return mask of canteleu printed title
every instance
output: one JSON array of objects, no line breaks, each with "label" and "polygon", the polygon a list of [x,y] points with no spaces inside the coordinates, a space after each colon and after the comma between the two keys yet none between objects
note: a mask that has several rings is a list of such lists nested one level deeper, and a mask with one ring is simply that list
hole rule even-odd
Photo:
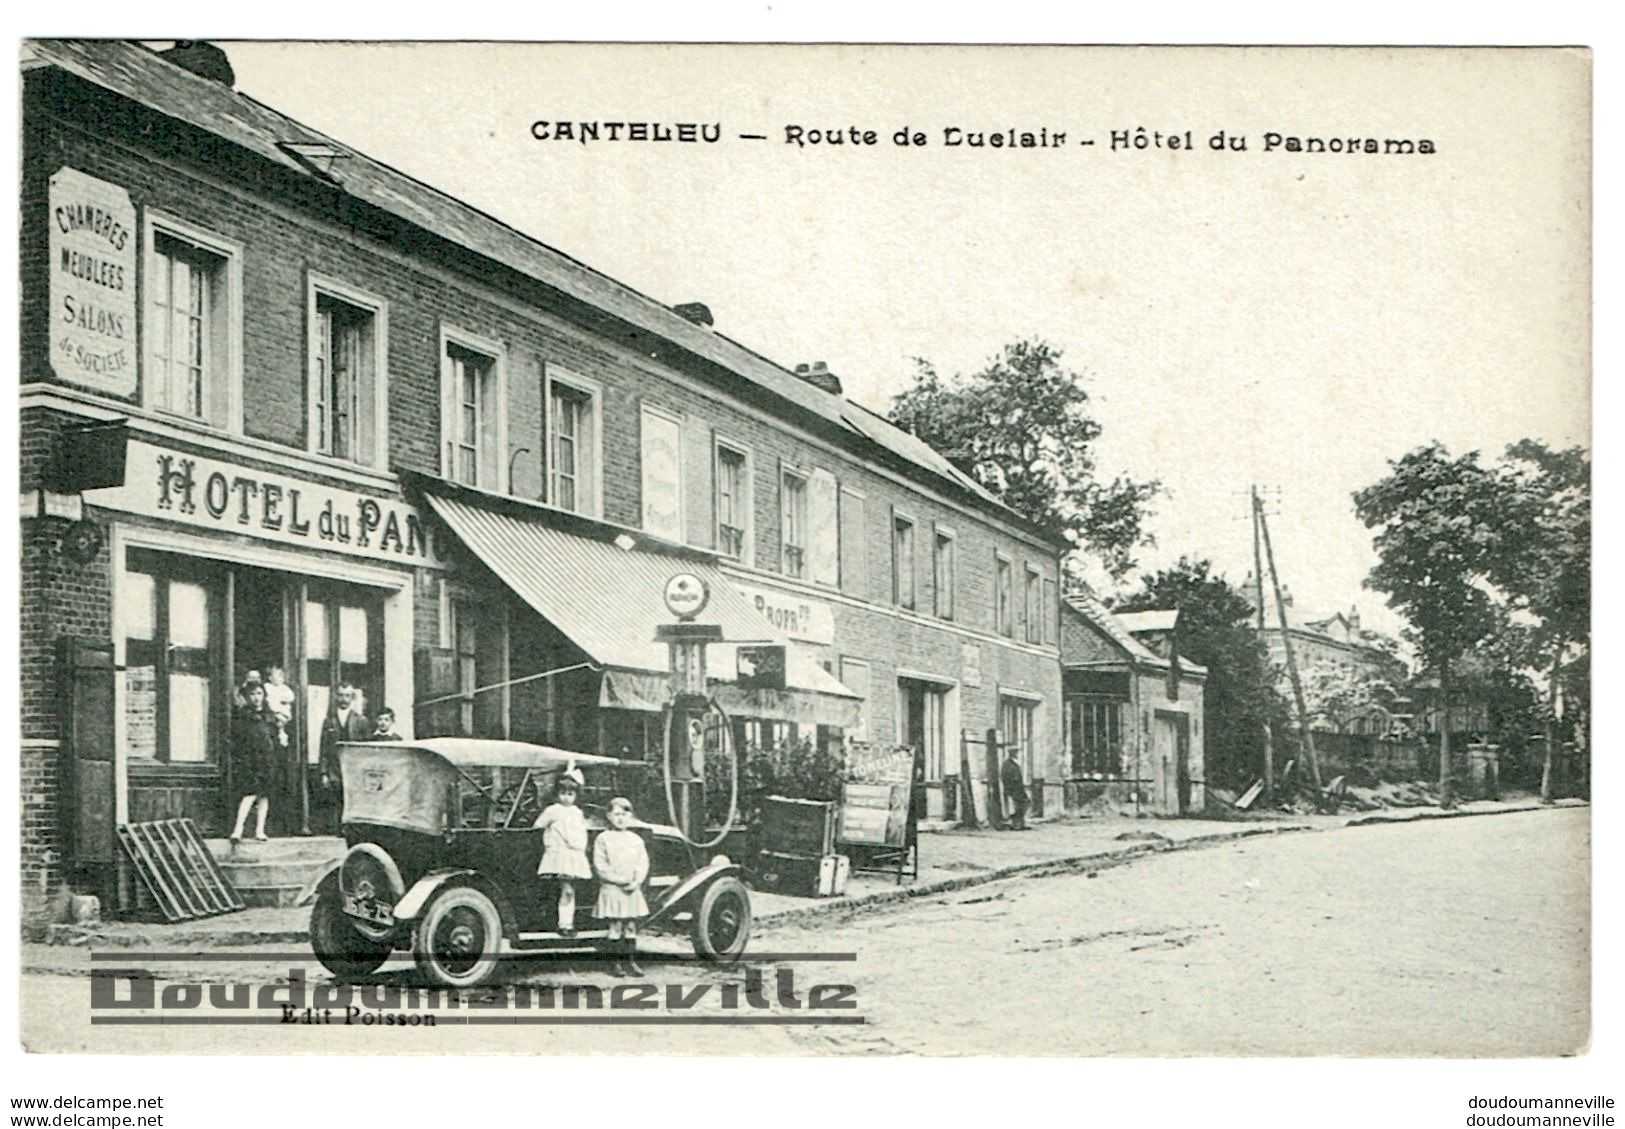
[{"label": "canteleu printed title", "polygon": [[530,131],[534,140],[572,142],[584,145],[602,142],[662,143],[709,145],[728,140],[778,142],[797,149],[880,148],[975,150],[1059,150],[1072,147],[1099,147],[1113,153],[1204,150],[1221,153],[1255,152],[1304,154],[1431,155],[1438,151],[1433,139],[1408,136],[1370,136],[1351,131],[1309,134],[1268,131],[1253,135],[1232,130],[1150,129],[1141,126],[1108,130],[1104,138],[1048,125],[981,127],[951,125],[931,130],[905,125],[894,129],[855,124],[808,125],[796,123],[785,124],[778,139],[769,134],[726,131],[721,122],[665,122],[606,120],[535,120]]}]

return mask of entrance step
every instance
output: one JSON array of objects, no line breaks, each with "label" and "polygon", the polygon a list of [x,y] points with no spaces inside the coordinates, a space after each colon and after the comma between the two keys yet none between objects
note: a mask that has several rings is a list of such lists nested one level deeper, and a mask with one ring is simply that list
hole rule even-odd
[{"label": "entrance step", "polygon": [[275,838],[262,843],[247,839],[233,846],[227,839],[210,839],[206,844],[246,904],[250,906],[290,906],[304,887],[315,875],[343,857],[345,850],[344,840],[335,836]]}]

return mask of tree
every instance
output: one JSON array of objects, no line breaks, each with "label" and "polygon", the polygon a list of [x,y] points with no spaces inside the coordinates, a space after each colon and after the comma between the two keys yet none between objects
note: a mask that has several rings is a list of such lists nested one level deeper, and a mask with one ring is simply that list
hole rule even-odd
[{"label": "tree", "polygon": [[1287,704],[1276,689],[1266,650],[1252,625],[1253,607],[1244,594],[1212,570],[1212,562],[1182,557],[1174,566],[1140,578],[1140,589],[1113,602],[1113,611],[1178,609],[1180,657],[1207,668],[1203,716],[1204,750],[1208,779],[1242,787],[1261,773],[1262,734],[1267,719],[1279,734],[1287,731]]},{"label": "tree", "polygon": [[1574,702],[1582,719],[1588,711],[1590,615],[1590,464],[1582,448],[1553,451],[1538,441],[1525,439],[1508,447],[1502,466],[1505,484],[1504,552],[1491,563],[1489,579],[1504,596],[1514,621],[1502,644],[1518,663],[1537,672],[1544,686],[1545,756],[1541,780],[1542,800],[1552,798],[1552,756],[1560,737],[1560,702]]},{"label": "tree", "polygon": [[1120,475],[1108,483],[1097,480],[1093,446],[1101,433],[1081,373],[1062,365],[1062,351],[1038,339],[1010,343],[979,372],[944,379],[928,361],[917,358],[913,384],[891,400],[890,420],[929,444],[1018,513],[1080,549],[1092,550],[1115,579],[1133,568],[1135,549],[1151,541],[1145,527],[1148,504],[1161,488],[1157,481],[1139,482]]},{"label": "tree", "polygon": [[1353,495],[1356,513],[1367,528],[1377,530],[1373,543],[1380,560],[1367,577],[1366,586],[1388,595],[1388,603],[1409,621],[1405,633],[1423,663],[1438,679],[1442,709],[1440,731],[1440,804],[1453,805],[1450,769],[1450,709],[1453,699],[1452,675],[1461,656],[1491,635],[1505,620],[1488,579],[1504,552],[1507,530],[1504,475],[1481,465],[1476,450],[1453,459],[1437,441],[1390,462],[1390,474]]}]

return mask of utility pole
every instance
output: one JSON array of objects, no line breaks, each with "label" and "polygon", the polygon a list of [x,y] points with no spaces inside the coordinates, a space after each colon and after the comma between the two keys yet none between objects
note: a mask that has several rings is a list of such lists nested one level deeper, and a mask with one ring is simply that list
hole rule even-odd
[{"label": "utility pole", "polygon": [[1255,511],[1271,576],[1273,590],[1276,601],[1284,648],[1285,657],[1296,704],[1299,724],[1304,746],[1304,755],[1308,762],[1318,798],[1322,785],[1302,683],[1295,661],[1288,621],[1265,514],[1255,494]]},{"label": "utility pole", "polygon": [[[1260,645],[1265,648],[1266,662],[1268,653],[1265,637],[1265,616],[1260,537],[1260,526],[1263,507],[1258,488],[1254,485],[1251,492],[1252,500],[1252,521],[1254,568],[1254,591],[1256,606],[1256,628]],[[1274,774],[1272,725],[1267,709],[1263,718],[1263,763],[1264,785],[1262,800],[1266,806],[1273,802]]]}]

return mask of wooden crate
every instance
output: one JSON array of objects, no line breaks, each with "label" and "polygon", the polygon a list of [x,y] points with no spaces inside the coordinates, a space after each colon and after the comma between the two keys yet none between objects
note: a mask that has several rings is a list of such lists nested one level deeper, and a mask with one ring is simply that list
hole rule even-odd
[{"label": "wooden crate", "polygon": [[766,799],[763,806],[760,832],[757,838],[758,845],[765,850],[803,856],[823,857],[834,853],[837,817],[837,803],[772,796]]}]

